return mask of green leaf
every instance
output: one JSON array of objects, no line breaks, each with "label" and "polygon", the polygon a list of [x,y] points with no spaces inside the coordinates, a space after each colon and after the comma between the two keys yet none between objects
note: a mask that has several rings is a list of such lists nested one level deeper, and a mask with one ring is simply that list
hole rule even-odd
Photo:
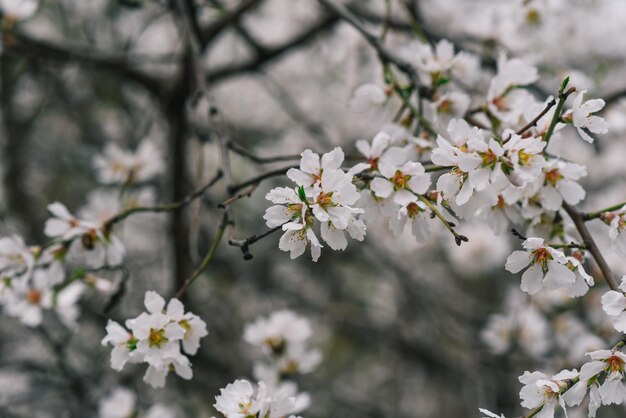
[{"label": "green leaf", "polygon": [[301,201],[306,202],[307,199],[304,188],[303,186],[300,186],[297,191],[299,197]]}]

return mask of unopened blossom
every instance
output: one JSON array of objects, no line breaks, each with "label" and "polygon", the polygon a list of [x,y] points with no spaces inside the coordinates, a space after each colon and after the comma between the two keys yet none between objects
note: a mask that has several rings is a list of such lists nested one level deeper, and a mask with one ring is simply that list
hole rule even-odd
[{"label": "unopened blossom", "polygon": [[382,87],[374,84],[363,84],[355,90],[350,100],[349,106],[352,112],[359,114],[367,114],[372,110],[383,105],[388,100],[388,95]]},{"label": "unopened blossom", "polygon": [[143,140],[134,152],[121,149],[117,144],[109,143],[105,148],[103,154],[97,155],[94,159],[94,164],[98,172],[99,181],[105,184],[127,184],[144,182],[149,180],[162,173],[165,169],[165,165],[160,151],[156,145],[150,140]]},{"label": "unopened blossom", "polygon": [[564,253],[549,246],[544,244],[543,238],[529,238],[524,241],[523,246],[526,251],[514,251],[508,258],[505,266],[506,270],[512,273],[517,273],[530,265],[526,270],[522,276],[521,285],[522,290],[532,295],[537,293],[543,287],[554,289],[561,287],[570,287],[576,282],[576,275],[566,266],[567,260]]},{"label": "unopened blossom", "polygon": [[605,101],[601,99],[594,99],[583,102],[583,97],[587,90],[583,90],[576,96],[572,104],[571,119],[579,134],[585,141],[592,143],[594,139],[586,131],[599,134],[603,134],[608,132],[608,125],[602,117],[594,115],[605,107]]}]

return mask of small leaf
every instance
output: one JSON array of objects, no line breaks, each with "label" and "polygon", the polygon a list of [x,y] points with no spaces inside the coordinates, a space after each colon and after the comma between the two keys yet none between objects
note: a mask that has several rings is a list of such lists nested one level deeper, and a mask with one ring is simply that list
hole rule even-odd
[{"label": "small leaf", "polygon": [[304,188],[303,186],[300,186],[297,191],[299,197],[301,201],[306,202],[307,199]]}]

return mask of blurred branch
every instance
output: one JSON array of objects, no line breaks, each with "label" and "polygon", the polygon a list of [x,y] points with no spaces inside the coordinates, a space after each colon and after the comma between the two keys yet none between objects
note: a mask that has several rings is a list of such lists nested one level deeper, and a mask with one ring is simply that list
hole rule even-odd
[{"label": "blurred branch", "polygon": [[262,67],[266,64],[284,55],[286,52],[295,50],[300,47],[305,45],[312,40],[320,33],[333,27],[339,20],[338,16],[334,15],[330,15],[323,18],[311,26],[289,40],[277,46],[268,49],[251,60],[241,63],[237,63],[217,68],[208,72],[207,78],[214,82],[220,81],[246,73],[255,71]]},{"label": "blurred branch", "polygon": [[265,180],[273,177],[285,175],[289,169],[294,168],[299,168],[299,165],[294,165],[270,171],[242,182],[238,184],[232,185],[229,190],[229,193],[232,195],[245,188],[251,186],[256,185]]},{"label": "blurred branch", "polygon": [[182,286],[175,295],[175,298],[180,299],[182,298],[189,287],[202,273],[211,262],[221,241],[228,223],[228,213],[224,211],[222,219],[214,236],[207,253],[201,263],[189,278],[185,280]]},{"label": "blurred branch", "polygon": [[202,196],[205,192],[219,181],[223,176],[222,172],[220,169],[209,182],[200,188],[184,197],[178,201],[166,204],[153,206],[139,206],[128,209],[116,215],[105,222],[104,229],[110,229],[117,223],[136,213],[143,213],[147,212],[151,213],[166,212],[174,211],[182,208]]},{"label": "blurred branch", "polygon": [[248,159],[258,164],[268,164],[276,162],[298,160],[302,157],[299,155],[286,155],[270,157],[259,157],[254,154],[246,149],[242,146],[231,140],[228,144],[229,148],[234,152],[239,155]]},{"label": "blurred branch", "polygon": [[238,6],[231,11],[227,12],[223,17],[204,30],[200,31],[197,35],[203,45],[211,41],[225,29],[232,25],[236,25],[243,14],[244,14],[262,1],[263,0],[243,0]]},{"label": "blurred branch", "polygon": [[163,86],[161,81],[133,68],[127,57],[112,55],[96,51],[92,48],[80,46],[63,46],[43,40],[38,40],[21,33],[13,33],[15,41],[6,48],[5,53],[25,57],[36,60],[54,61],[65,64],[69,63],[92,67],[96,69],[111,72],[123,78],[136,82],[158,97],[161,93]]}]

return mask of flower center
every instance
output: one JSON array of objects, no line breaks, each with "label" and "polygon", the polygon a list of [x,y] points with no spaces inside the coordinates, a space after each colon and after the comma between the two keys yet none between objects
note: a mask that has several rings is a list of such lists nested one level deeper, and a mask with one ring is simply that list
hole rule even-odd
[{"label": "flower center", "polygon": [[400,171],[398,169],[395,174],[391,181],[394,185],[396,189],[397,190],[405,188],[411,176],[410,175],[406,175]]},{"label": "flower center", "polygon": [[533,262],[534,263],[540,264],[543,270],[547,270],[547,263],[553,259],[552,255],[550,253],[546,248],[542,247],[532,251],[531,253],[534,257]]},{"label": "flower center", "polygon": [[184,319],[180,321],[179,320],[179,325],[184,329],[186,333],[190,331],[191,329],[191,327],[188,321]]},{"label": "flower center", "polygon": [[611,356],[610,358],[606,360],[609,366],[609,370],[612,372],[620,372],[624,370],[624,361],[620,358],[617,356]]},{"label": "flower center", "polygon": [[149,340],[149,346],[151,347],[155,346],[158,348],[162,348],[160,347],[169,341],[165,335],[165,330],[163,329],[156,329],[152,328],[150,329]]},{"label": "flower center", "polygon": [[532,154],[528,153],[523,149],[522,149],[518,151],[518,153],[519,161],[520,165],[526,166],[530,165],[530,161],[532,157]]},{"label": "flower center", "polygon": [[493,168],[497,162],[498,160],[498,156],[490,149],[489,149],[485,152],[480,154],[482,158],[482,167],[489,167]]},{"label": "flower center", "polygon": [[558,181],[563,179],[564,178],[561,174],[558,169],[553,169],[546,172],[545,173],[545,180],[546,184],[549,184],[555,187]]},{"label": "flower center", "polygon": [[35,305],[39,303],[41,299],[41,295],[42,296],[40,291],[35,289],[31,289],[27,294],[26,298],[29,304]]},{"label": "flower center", "polygon": [[506,204],[502,195],[498,195],[498,198],[496,206],[499,209],[504,209],[506,205]]},{"label": "flower center", "polygon": [[318,195],[317,199],[317,203],[321,206],[323,207],[327,207],[333,205],[333,199],[332,201],[333,192],[325,193],[324,194],[323,192]]},{"label": "flower center", "polygon": [[493,98],[492,100],[492,104],[500,111],[507,111],[510,109],[509,108],[506,104],[504,97],[500,96]]},{"label": "flower center", "polygon": [[275,355],[281,355],[285,350],[286,346],[286,342],[283,338],[279,337],[270,337],[265,340],[265,344],[267,344]]},{"label": "flower center", "polygon": [[445,99],[438,105],[437,109],[439,113],[447,113],[445,114],[451,113],[453,104],[451,100]]},{"label": "flower center", "polygon": [[367,161],[368,165],[369,163],[372,171],[378,170],[378,162],[379,158],[369,158]]},{"label": "flower center", "polygon": [[417,203],[413,202],[412,202],[407,205],[407,211],[408,215],[410,218],[414,218],[419,214],[425,211],[424,210],[424,209],[420,207]]}]

